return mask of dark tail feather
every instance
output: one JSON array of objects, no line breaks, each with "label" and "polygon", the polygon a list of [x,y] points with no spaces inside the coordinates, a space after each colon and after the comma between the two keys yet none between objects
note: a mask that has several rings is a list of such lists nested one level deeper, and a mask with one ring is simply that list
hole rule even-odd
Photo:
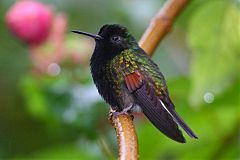
[{"label": "dark tail feather", "polygon": [[171,104],[166,104],[171,106],[173,107],[166,107],[166,105],[160,100],[161,105],[164,107],[167,112],[171,115],[175,122],[183,128],[183,129],[190,137],[198,139],[198,138],[190,128],[178,114],[174,109],[174,107],[171,101],[168,102]]},{"label": "dark tail feather", "polygon": [[147,88],[146,84],[145,86],[144,84],[143,86],[134,92],[134,96],[135,96],[137,101],[141,107],[141,108],[143,111],[143,112],[152,123],[163,133],[170,138],[176,141],[181,143],[185,143],[185,140],[183,136],[181,131],[179,130],[177,125],[174,121],[170,114],[162,107],[162,105],[158,99],[159,98],[155,96],[154,92],[151,88]]}]

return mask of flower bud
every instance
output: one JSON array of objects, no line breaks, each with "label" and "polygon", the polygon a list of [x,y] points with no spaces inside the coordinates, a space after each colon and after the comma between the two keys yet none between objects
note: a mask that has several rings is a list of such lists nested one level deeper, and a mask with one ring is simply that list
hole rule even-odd
[{"label": "flower bud", "polygon": [[31,45],[34,44],[39,44],[44,41],[48,37],[51,27],[53,16],[52,10],[46,5],[42,3],[35,0],[27,0],[23,1],[19,1],[14,4],[9,10],[6,15],[6,22],[11,32],[13,32],[17,37]]}]

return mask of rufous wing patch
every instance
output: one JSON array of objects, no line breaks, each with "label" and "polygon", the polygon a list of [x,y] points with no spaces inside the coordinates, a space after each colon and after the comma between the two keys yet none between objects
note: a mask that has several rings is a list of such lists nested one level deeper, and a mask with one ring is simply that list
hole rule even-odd
[{"label": "rufous wing patch", "polygon": [[125,82],[127,87],[130,92],[132,92],[139,88],[142,84],[143,82],[144,77],[142,75],[139,71],[135,71],[131,73],[126,75],[125,78]]}]

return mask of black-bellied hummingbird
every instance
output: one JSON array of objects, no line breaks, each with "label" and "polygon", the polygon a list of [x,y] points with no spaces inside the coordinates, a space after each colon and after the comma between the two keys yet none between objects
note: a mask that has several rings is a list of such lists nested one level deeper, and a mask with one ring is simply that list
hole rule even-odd
[{"label": "black-bellied hummingbird", "polygon": [[178,142],[184,143],[185,139],[178,127],[178,124],[191,138],[198,138],[193,132],[176,112],[175,107],[170,98],[164,77],[159,68],[138,44],[132,35],[128,32],[127,28],[116,24],[111,25],[104,25],[100,30],[98,34],[93,34],[76,30],[72,32],[89,36],[95,39],[96,45],[92,56],[90,62],[92,76],[99,93],[103,98],[112,108],[115,112],[117,114],[133,112],[136,108],[140,107],[140,108],[146,116],[153,124],[157,128],[168,137]]}]

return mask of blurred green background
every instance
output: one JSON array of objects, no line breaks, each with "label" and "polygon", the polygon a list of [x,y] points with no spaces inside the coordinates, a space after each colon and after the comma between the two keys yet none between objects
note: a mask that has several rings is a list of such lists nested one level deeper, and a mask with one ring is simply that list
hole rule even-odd
[{"label": "blurred green background", "polygon": [[[99,96],[92,81],[89,68],[89,59],[94,47],[94,41],[85,37],[72,34],[69,30],[76,29],[96,33],[101,26],[105,24],[118,23],[128,27],[137,40],[141,37],[149,22],[165,1],[161,0],[121,0],[117,1],[107,0],[44,0],[43,2],[52,6],[55,12],[64,12],[68,19],[68,27],[65,35],[64,44],[67,49],[76,52],[80,58],[79,64],[66,58],[59,63],[59,73],[52,75],[47,74],[36,75],[31,72],[33,66],[30,56],[28,46],[17,39],[10,33],[4,21],[6,12],[16,1],[10,0],[0,0],[0,16],[1,20],[0,27],[0,159],[69,159],[115,159],[117,155],[117,146],[115,133],[107,119],[108,107]],[[187,144],[179,144],[167,138],[156,129],[142,116],[134,118],[139,139],[140,159],[240,159],[240,142],[239,133],[240,107],[239,102],[240,84],[239,80],[240,42],[240,0],[193,0],[178,18],[172,30],[159,46],[153,57],[154,61],[159,65],[166,78],[170,94],[178,112],[198,135],[198,140],[190,139],[186,134]]]}]

